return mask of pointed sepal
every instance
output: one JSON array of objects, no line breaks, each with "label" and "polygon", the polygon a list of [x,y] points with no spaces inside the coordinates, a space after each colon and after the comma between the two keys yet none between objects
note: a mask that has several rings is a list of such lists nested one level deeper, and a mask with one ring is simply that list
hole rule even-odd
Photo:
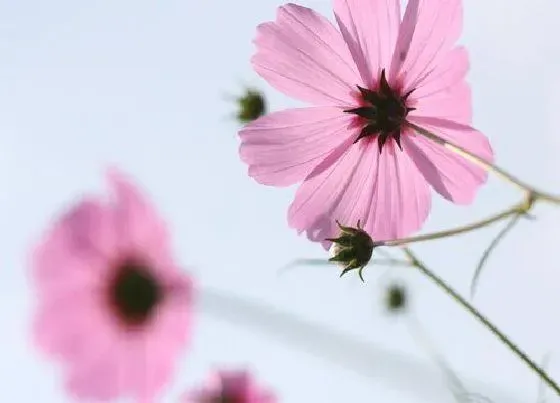
[{"label": "pointed sepal", "polygon": [[360,278],[363,280],[362,271],[371,259],[374,247],[374,242],[367,232],[362,228],[359,220],[356,227],[343,226],[338,220],[336,222],[340,230],[340,234],[338,238],[330,238],[326,240],[333,242],[333,256],[328,260],[332,262],[340,263],[343,268],[341,276],[353,270],[358,270]]}]

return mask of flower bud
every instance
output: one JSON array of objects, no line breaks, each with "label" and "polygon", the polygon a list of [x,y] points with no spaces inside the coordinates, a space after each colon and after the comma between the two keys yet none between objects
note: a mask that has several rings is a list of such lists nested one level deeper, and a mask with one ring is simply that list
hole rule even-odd
[{"label": "flower bud", "polygon": [[397,313],[406,309],[407,303],[407,295],[406,288],[401,285],[396,284],[392,284],[387,288],[385,296],[385,304],[388,311],[392,313]]},{"label": "flower bud", "polygon": [[263,94],[257,90],[251,89],[247,89],[245,94],[237,99],[238,106],[237,119],[242,123],[247,123],[252,121],[266,114],[267,110],[266,100]]},{"label": "flower bud", "polygon": [[372,256],[374,246],[374,242],[367,232],[362,229],[358,220],[356,228],[343,226],[336,220],[341,232],[339,238],[330,238],[326,240],[333,242],[333,256],[328,261],[340,263],[344,267],[341,276],[352,270],[358,269],[360,278],[363,282],[362,272],[363,268],[368,264]]}]

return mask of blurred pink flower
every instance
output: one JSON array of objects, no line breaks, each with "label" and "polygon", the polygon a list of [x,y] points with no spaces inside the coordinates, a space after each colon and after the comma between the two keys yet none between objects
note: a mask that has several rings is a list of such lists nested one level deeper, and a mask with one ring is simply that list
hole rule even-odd
[{"label": "blurred pink flower", "polygon": [[365,230],[376,239],[389,239],[407,236],[422,226],[431,208],[430,186],[447,199],[458,204],[470,204],[488,174],[482,169],[412,131],[403,124],[408,120],[488,160],[493,161],[493,152],[486,137],[470,126],[472,116],[470,88],[465,79],[469,66],[467,50],[455,44],[462,30],[462,0],[409,0],[402,20],[399,0],[334,0],[334,12],[339,30],[325,18],[309,8],[288,4],[279,8],[276,21],[260,24],[255,41],[257,51],[252,60],[254,69],[274,87],[286,94],[315,106],[271,113],[245,126],[239,133],[241,138],[240,156],[249,166],[249,175],[260,183],[275,186],[287,186],[303,181],[289,209],[288,218],[290,226],[317,242],[337,235],[336,219],[346,225],[355,225],[360,218]]},{"label": "blurred pink flower", "polygon": [[211,378],[206,388],[187,393],[183,398],[182,403],[276,403],[277,400],[273,394],[258,387],[253,379],[247,371],[220,371]]},{"label": "blurred pink flower", "polygon": [[107,176],[113,198],[105,201],[99,197],[86,197],[56,221],[33,254],[32,273],[38,296],[39,304],[34,325],[34,339],[42,351],[65,364],[67,391],[78,398],[91,398],[105,401],[127,396],[143,402],[153,401],[173,375],[175,362],[190,339],[192,308],[192,280],[176,266],[171,254],[170,238],[165,224],[139,190],[121,174],[111,170]]}]

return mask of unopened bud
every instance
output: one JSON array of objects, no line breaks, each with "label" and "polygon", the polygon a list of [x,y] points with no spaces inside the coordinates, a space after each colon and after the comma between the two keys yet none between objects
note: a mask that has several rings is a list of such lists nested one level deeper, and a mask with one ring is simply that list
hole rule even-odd
[{"label": "unopened bud", "polygon": [[326,240],[333,242],[333,256],[328,261],[340,263],[344,267],[341,276],[352,270],[358,270],[360,279],[363,281],[362,271],[371,259],[374,246],[374,242],[367,232],[361,228],[359,220],[356,228],[343,226],[336,220],[341,232],[339,238],[330,238]]},{"label": "unopened bud", "polygon": [[406,288],[401,285],[396,284],[392,284],[387,288],[385,297],[385,301],[386,307],[389,312],[395,313],[401,311],[405,309],[407,304],[407,297]]},{"label": "unopened bud", "polygon": [[251,89],[247,89],[245,94],[237,99],[238,106],[237,119],[242,123],[247,123],[252,121],[266,114],[267,110],[266,100],[263,94],[257,90]]}]

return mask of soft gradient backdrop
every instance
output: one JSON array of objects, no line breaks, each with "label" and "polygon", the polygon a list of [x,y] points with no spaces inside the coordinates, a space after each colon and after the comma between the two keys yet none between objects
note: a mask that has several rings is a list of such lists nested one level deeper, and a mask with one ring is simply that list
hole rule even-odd
[{"label": "soft gradient backdrop", "polygon": [[[407,318],[389,318],[380,303],[384,286],[392,279],[404,281],[410,288],[413,314],[472,391],[486,394],[498,403],[536,402],[538,380],[495,339],[430,283],[411,269],[368,268],[364,286],[354,274],[339,280],[337,268],[305,266],[281,273],[277,269],[297,257],[324,257],[323,250],[287,228],[286,213],[295,189],[273,189],[255,184],[238,158],[237,124],[230,118],[235,107],[224,95],[242,93],[245,82],[263,88],[275,110],[299,105],[271,89],[253,74],[249,61],[256,24],[273,19],[280,0],[134,1],[4,0],[0,4],[0,402],[57,403],[71,401],[63,392],[63,379],[57,367],[37,354],[29,340],[29,327],[34,302],[26,271],[28,251],[52,218],[85,192],[104,192],[104,167],[114,163],[131,174],[150,194],[172,226],[178,258],[198,279],[202,298],[195,323],[193,343],[163,401],[176,402],[181,391],[203,381],[215,366],[250,366],[262,382],[276,390],[284,403],[323,402],[452,402],[437,367],[409,331]],[[560,128],[557,123],[560,57],[557,35],[560,3],[553,0],[465,0],[465,27],[462,42],[470,48],[475,124],[491,138],[500,165],[539,186],[560,192],[559,175]],[[547,352],[560,352],[558,248],[560,212],[540,206],[537,222],[523,222],[489,261],[474,302],[538,361]],[[466,294],[477,259],[497,229],[414,248],[433,269]],[[270,332],[276,322],[260,323],[205,295],[206,289],[272,306],[362,340],[374,351],[355,352],[323,335],[281,326]],[[433,230],[468,222],[519,200],[521,194],[492,178],[471,207],[455,207],[438,198],[425,230]],[[300,1],[333,18],[329,0]],[[551,372],[560,380],[560,357],[552,356]],[[324,358],[309,354],[312,346],[325,349]]]}]

